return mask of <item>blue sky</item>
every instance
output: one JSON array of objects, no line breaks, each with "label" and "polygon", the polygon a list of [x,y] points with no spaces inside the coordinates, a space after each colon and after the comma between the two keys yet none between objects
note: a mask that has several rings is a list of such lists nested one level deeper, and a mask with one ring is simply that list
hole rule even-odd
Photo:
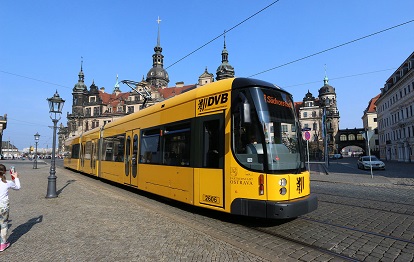
[{"label": "blue sky", "polygon": [[[157,17],[162,20],[160,28],[165,67],[169,73],[171,86],[180,81],[190,84],[196,83],[206,67],[210,73],[214,73],[221,62],[221,52],[223,48],[223,36],[174,65],[174,63],[227,30],[226,41],[230,64],[235,68],[236,76],[243,77],[251,76],[277,84],[292,93],[295,101],[301,101],[308,90],[316,97],[325,77],[325,64],[329,84],[336,88],[340,118],[340,129],[362,127],[361,117],[370,99],[379,94],[386,80],[414,50],[414,22],[363,39],[294,63],[290,62],[409,21],[413,20],[414,1],[400,0],[351,0],[345,1],[333,0],[281,0],[239,25],[243,21],[274,2],[270,0],[250,1],[240,0],[218,1],[171,1],[167,0],[151,1],[77,1],[41,1],[1,0],[0,5],[0,90],[1,94],[0,115],[8,114],[8,125],[3,134],[3,141],[9,140],[21,150],[35,144],[33,135],[38,131],[40,136],[39,148],[52,147],[52,122],[49,117],[47,99],[57,90],[62,98],[66,100],[61,121],[66,125],[66,113],[71,112],[72,88],[77,82],[82,57],[86,83],[88,87],[94,82],[99,87],[105,87],[107,92],[112,92],[118,74],[120,79],[140,81],[152,66],[152,56],[157,37]],[[120,85],[123,92],[130,91],[127,85]],[[256,74],[277,67],[265,73]]]}]

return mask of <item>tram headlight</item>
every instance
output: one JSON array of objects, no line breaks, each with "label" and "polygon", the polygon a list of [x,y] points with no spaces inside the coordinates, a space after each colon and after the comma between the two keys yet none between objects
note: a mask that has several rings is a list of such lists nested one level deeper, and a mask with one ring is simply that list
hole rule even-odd
[{"label": "tram headlight", "polygon": [[285,187],[287,184],[287,180],[284,178],[283,178],[279,180],[279,184],[280,186]]},{"label": "tram headlight", "polygon": [[280,188],[279,192],[281,195],[285,195],[287,193],[287,189],[285,187],[281,187],[283,188]]}]

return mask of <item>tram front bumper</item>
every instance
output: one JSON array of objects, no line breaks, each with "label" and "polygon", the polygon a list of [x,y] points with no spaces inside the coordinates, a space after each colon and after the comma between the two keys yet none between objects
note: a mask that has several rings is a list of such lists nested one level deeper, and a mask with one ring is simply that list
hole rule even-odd
[{"label": "tram front bumper", "polygon": [[315,194],[310,194],[308,196],[288,201],[283,201],[279,202],[248,199],[238,198],[233,201],[231,205],[231,212],[232,214],[255,217],[274,219],[283,219],[294,218],[311,212],[317,209],[318,203],[317,198]]}]

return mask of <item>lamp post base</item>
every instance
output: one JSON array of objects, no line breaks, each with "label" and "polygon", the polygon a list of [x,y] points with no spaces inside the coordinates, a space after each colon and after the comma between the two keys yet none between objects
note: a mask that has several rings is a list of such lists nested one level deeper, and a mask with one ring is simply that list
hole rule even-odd
[{"label": "lamp post base", "polygon": [[54,198],[58,197],[56,190],[56,176],[49,176],[48,179],[48,185],[46,198]]}]

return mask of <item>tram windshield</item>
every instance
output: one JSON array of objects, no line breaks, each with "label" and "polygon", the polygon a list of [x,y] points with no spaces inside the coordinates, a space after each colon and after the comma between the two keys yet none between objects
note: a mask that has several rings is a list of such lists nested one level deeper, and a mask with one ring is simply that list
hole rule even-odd
[{"label": "tram windshield", "polygon": [[232,146],[235,156],[242,165],[251,170],[273,173],[284,172],[298,172],[303,170],[305,166],[299,126],[295,113],[292,99],[290,95],[280,90],[254,87],[248,89],[234,90],[232,96],[232,117],[233,141]]}]

